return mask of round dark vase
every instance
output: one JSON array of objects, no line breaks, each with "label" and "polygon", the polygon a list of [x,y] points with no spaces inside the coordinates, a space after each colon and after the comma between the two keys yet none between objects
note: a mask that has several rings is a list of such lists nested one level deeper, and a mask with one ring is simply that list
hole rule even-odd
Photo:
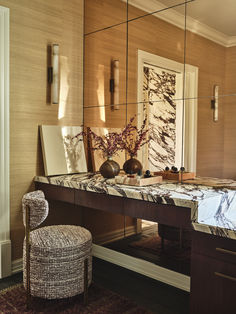
[{"label": "round dark vase", "polygon": [[104,178],[113,178],[118,175],[120,171],[120,167],[118,163],[116,161],[112,160],[112,157],[108,157],[106,161],[101,165],[99,170],[101,174]]},{"label": "round dark vase", "polygon": [[126,161],[123,166],[123,171],[124,169],[125,173],[130,174],[135,174],[142,170],[142,164],[138,160],[131,156],[131,158]]}]

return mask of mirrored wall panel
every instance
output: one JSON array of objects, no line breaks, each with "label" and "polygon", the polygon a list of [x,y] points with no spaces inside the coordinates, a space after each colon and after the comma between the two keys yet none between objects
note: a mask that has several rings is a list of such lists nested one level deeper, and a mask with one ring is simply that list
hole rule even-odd
[{"label": "mirrored wall panel", "polygon": [[85,37],[84,46],[85,46],[84,51],[85,52],[84,59],[84,108],[97,107],[109,107],[109,111],[112,106],[115,111],[120,104],[122,111],[126,100],[126,32],[126,24],[118,25],[105,30],[91,34]]},{"label": "mirrored wall panel", "polygon": [[[218,0],[210,0],[206,1],[202,0],[196,0],[187,4],[187,9],[186,26],[187,30],[186,37],[186,63],[197,66],[199,70],[199,78],[198,97],[206,97],[213,96],[217,93],[221,95],[235,94],[236,90],[236,87],[232,85],[230,87],[230,82],[235,74],[233,67],[236,61],[235,51],[236,41],[236,26],[235,13],[236,5],[234,1],[228,0],[224,1]],[[176,8],[175,11],[184,15],[185,12],[180,8]],[[217,92],[214,88],[215,84],[218,87]]]},{"label": "mirrored wall panel", "polygon": [[130,21],[136,19],[142,18],[148,15],[153,15],[157,13],[160,17],[160,18],[169,22],[169,14],[168,16],[167,11],[171,8],[177,8],[182,6],[186,3],[193,1],[191,0],[157,0],[153,1],[133,0],[129,0],[127,1],[128,5],[128,20]]},{"label": "mirrored wall panel", "polygon": [[105,29],[116,25],[117,26],[123,23],[126,23],[127,19],[127,0],[87,0],[84,3],[84,17],[85,23],[84,30],[85,36],[91,33]]},{"label": "mirrored wall panel", "polygon": [[[187,4],[186,13],[186,49],[185,53],[186,67],[186,76],[185,99],[186,107],[189,103],[197,108],[197,175],[224,178],[235,178],[234,166],[232,161],[235,156],[235,150],[232,144],[231,136],[233,136],[235,127],[234,113],[236,90],[236,73],[235,69],[236,61],[236,24],[235,15],[236,3],[230,0],[222,1],[219,0],[213,1],[196,0]],[[198,78],[195,85],[193,78],[193,73],[188,74],[188,65],[195,68],[198,74]],[[174,10],[184,16],[185,13],[181,7]],[[193,100],[189,92],[194,89],[195,96]],[[188,76],[191,75],[191,85],[188,85]]]},{"label": "mirrored wall panel", "polygon": [[[185,1],[128,1],[128,11],[124,1],[98,1],[86,0],[85,13],[88,17],[85,27],[84,56],[84,125],[97,135],[101,136],[113,132],[119,132],[131,122],[141,131],[148,126],[150,141],[137,150],[136,158],[141,162],[143,174],[147,171],[156,172],[175,166],[179,169],[183,165],[190,171],[196,171],[196,151],[192,147],[197,145],[195,134],[192,130],[193,121],[196,117],[196,113],[191,111],[191,106],[185,107],[185,51],[186,41],[185,24],[186,20],[184,15],[179,14],[180,24],[172,23],[163,13],[176,7],[182,6],[186,9]],[[93,222],[91,222],[91,212],[84,214],[84,225],[92,231],[94,242],[117,251],[145,260],[157,265],[188,275],[190,274],[190,241],[188,231],[177,228],[168,228],[168,226],[151,221],[97,211],[93,210]],[[97,171],[105,158],[99,152],[90,150],[89,170]],[[117,195],[127,197],[126,193],[132,196],[137,187],[116,184]],[[122,168],[125,160],[129,159],[131,155],[129,151],[124,151],[114,158]],[[198,84],[197,70],[189,65],[188,70]],[[140,201],[144,196],[146,187],[141,187],[140,194]],[[112,11],[108,18],[105,6],[110,6]],[[183,236],[184,243],[178,240]],[[124,18],[129,18],[123,24]],[[95,145],[92,140],[89,145]],[[149,220],[156,220],[150,216]]]},{"label": "mirrored wall panel", "polygon": [[[143,71],[150,71],[149,76],[163,75],[162,81],[164,82],[167,77],[164,76],[168,71],[175,76],[176,74],[178,81],[183,81],[184,65],[184,53],[185,41],[184,30],[180,29],[173,25],[160,19],[158,14],[151,15],[132,21],[128,23],[128,97],[127,102],[131,103],[143,101],[141,94],[143,77]],[[183,90],[178,89],[172,96],[177,99],[183,98]],[[157,81],[154,85],[155,86],[159,85]],[[171,77],[169,82],[171,85]],[[160,87],[162,84],[160,80]]]},{"label": "mirrored wall panel", "polygon": [[[150,141],[142,150],[139,154],[145,169],[156,172],[164,170],[167,167],[176,167],[179,169],[184,164],[183,155],[184,128],[182,127],[184,122],[183,111],[183,101],[184,91],[183,87],[184,75],[184,60],[185,34],[184,30],[160,18],[158,13],[146,16],[128,22],[128,49],[127,106],[128,118],[136,114],[138,127],[140,128],[145,118],[147,118],[147,124],[150,129]],[[184,25],[184,17],[182,16],[182,21]]]}]

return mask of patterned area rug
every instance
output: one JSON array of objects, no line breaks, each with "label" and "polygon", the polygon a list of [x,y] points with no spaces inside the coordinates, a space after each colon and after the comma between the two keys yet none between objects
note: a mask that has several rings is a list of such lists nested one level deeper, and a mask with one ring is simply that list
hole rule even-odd
[{"label": "patterned area rug", "polygon": [[22,284],[19,284],[4,290],[0,291],[0,313],[50,313],[69,313],[92,314],[94,313],[101,314],[151,314],[152,313],[138,306],[133,302],[117,294],[96,285],[92,284],[89,289],[89,300],[87,306],[83,305],[83,295],[76,296],[76,297],[59,300],[48,300],[37,298],[33,298],[31,311],[26,309],[26,294]]},{"label": "patterned area rug", "polygon": [[190,248],[186,243],[183,248],[180,248],[178,242],[165,240],[164,248],[162,251],[161,244],[161,239],[157,234],[156,236],[150,237],[144,237],[137,241],[135,241],[129,244],[132,247],[146,251],[160,256],[160,257],[173,258],[180,261],[183,260],[190,260],[191,250]]}]

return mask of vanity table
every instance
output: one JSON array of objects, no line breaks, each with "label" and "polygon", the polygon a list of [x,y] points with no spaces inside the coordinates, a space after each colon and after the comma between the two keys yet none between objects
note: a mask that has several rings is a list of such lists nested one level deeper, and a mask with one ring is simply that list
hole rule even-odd
[{"label": "vanity table", "polygon": [[191,313],[201,314],[206,313],[226,313],[232,308],[236,287],[236,199],[235,181],[230,180],[222,180],[212,179],[214,187],[203,185],[197,180],[195,185],[191,182],[182,184],[168,181],[149,186],[141,187],[128,186],[115,184],[113,179],[104,179],[98,174],[87,173],[83,174],[67,175],[52,177],[35,177],[36,188],[43,190],[47,199],[66,202],[81,206],[110,212],[127,216],[149,220],[172,226],[185,228],[193,231],[193,237],[191,263]]}]

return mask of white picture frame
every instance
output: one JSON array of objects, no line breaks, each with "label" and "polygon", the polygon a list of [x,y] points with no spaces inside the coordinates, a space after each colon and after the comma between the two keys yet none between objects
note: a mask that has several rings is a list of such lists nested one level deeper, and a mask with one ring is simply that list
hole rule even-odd
[{"label": "white picture frame", "polygon": [[[182,95],[177,93],[176,101],[179,103],[184,101],[184,117],[185,117],[183,125],[183,143],[182,139],[178,139],[177,146],[181,146],[182,154],[181,159],[186,170],[192,172],[196,172],[197,139],[197,111],[198,103],[197,99],[198,91],[198,68],[188,64],[179,63],[175,61],[138,49],[137,54],[137,62],[138,60],[137,69],[138,76],[137,85],[137,97],[138,103],[137,107],[138,117],[138,127],[141,126],[144,118],[143,103],[143,68],[145,64],[151,64],[161,68],[170,70],[180,74],[185,75],[185,88],[184,99]],[[137,155],[144,167],[149,168],[147,157],[148,156],[147,145],[144,145]],[[180,166],[178,161],[178,166]]]}]

